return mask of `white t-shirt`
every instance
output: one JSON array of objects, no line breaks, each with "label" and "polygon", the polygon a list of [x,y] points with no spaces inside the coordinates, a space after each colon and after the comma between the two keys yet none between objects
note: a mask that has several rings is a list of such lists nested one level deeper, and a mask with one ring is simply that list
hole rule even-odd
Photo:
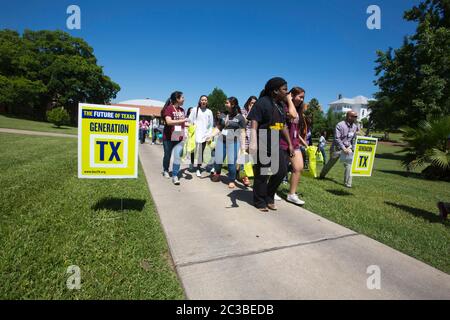
[{"label": "white t-shirt", "polygon": [[326,138],[325,140],[324,136],[321,136],[319,140],[319,146],[321,147],[325,147],[326,145]]},{"label": "white t-shirt", "polygon": [[213,127],[213,115],[211,110],[207,108],[204,111],[200,108],[192,108],[189,118],[190,122],[191,123],[196,125],[195,137],[196,143],[201,143],[205,142],[207,137],[211,134]]}]

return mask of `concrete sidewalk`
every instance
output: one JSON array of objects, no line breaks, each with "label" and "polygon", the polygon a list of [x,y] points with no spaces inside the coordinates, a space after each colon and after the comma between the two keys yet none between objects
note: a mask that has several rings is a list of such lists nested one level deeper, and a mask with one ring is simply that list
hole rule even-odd
[{"label": "concrete sidewalk", "polygon": [[[167,238],[175,265],[188,299],[450,299],[450,276],[421,262],[367,237],[356,233],[306,210],[282,201],[277,203],[279,209],[277,213],[261,213],[251,205],[252,194],[250,190],[239,189],[230,191],[225,183],[212,183],[205,172],[202,179],[186,171],[179,187],[161,176],[163,151],[160,145],[140,144],[140,159]],[[368,290],[367,281],[371,274],[367,273],[368,266],[377,265],[381,272],[381,290]]]},{"label": "concrete sidewalk", "polygon": [[34,131],[26,130],[12,129],[4,128],[0,128],[0,132],[5,133],[20,134],[38,136],[62,137],[77,138],[79,136],[72,134],[54,133],[50,132]]}]

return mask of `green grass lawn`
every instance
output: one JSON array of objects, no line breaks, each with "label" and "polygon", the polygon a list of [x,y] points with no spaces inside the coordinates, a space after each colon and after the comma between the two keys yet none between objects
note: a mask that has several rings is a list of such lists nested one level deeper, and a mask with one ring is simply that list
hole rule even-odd
[{"label": "green grass lawn", "polygon": [[[436,204],[439,201],[450,201],[450,183],[446,182],[424,180],[419,177],[418,173],[414,173],[408,176],[400,164],[401,148],[379,144],[377,148],[377,156],[374,166],[372,177],[353,177],[353,189],[344,188],[343,183],[344,168],[342,163],[338,162],[324,181],[303,176],[297,191],[306,202],[305,208],[355,231],[368,236],[450,274],[450,221],[441,222]],[[281,195],[285,197],[287,192],[287,186],[281,186]],[[318,165],[319,173],[322,165]]]},{"label": "green grass lawn", "polygon": [[[399,133],[395,132],[397,133],[389,133],[389,140],[392,142],[399,143],[403,143],[403,133]],[[371,132],[371,136],[380,139],[378,140],[384,139],[384,132]],[[364,128],[363,131],[364,132],[365,132]]]},{"label": "green grass lawn", "polygon": [[[184,299],[183,291],[171,264],[167,244],[141,167],[138,179],[124,180],[82,180],[77,178],[77,139],[45,137],[38,137],[0,133],[0,164],[2,169],[0,175],[0,242],[2,247],[0,253],[0,298],[5,299]],[[69,265],[78,265],[81,270],[81,290],[67,290],[66,281],[69,276],[66,272]],[[120,209],[122,197],[124,210]]]},{"label": "green grass lawn", "polygon": [[59,128],[50,123],[46,122],[37,121],[21,119],[12,117],[8,117],[0,114],[0,128],[5,128],[25,130],[38,131],[69,134],[77,134],[79,130],[75,127],[63,126]]}]

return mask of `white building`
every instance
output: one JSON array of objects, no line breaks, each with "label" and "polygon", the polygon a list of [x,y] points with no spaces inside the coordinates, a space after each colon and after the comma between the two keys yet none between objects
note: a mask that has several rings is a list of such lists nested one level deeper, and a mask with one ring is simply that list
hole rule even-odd
[{"label": "white building", "polygon": [[369,111],[368,108],[369,101],[374,101],[374,99],[369,99],[363,96],[359,96],[352,98],[342,98],[340,95],[338,100],[330,103],[329,105],[330,109],[334,110],[334,112],[340,112],[355,111],[358,115],[358,121],[368,117],[370,113],[370,109]]}]

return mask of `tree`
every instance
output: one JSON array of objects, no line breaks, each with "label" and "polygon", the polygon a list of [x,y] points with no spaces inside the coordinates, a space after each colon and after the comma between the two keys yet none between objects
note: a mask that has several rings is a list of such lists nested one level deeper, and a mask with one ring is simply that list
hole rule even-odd
[{"label": "tree", "polygon": [[448,139],[450,135],[450,116],[440,118],[436,118],[429,121],[423,120],[419,123],[417,128],[413,128],[407,127],[403,128],[405,141],[409,144],[405,150],[407,154],[403,161],[403,165],[407,168],[408,171],[418,168],[425,167],[422,172],[426,178],[450,179],[450,153]]},{"label": "tree", "polygon": [[40,119],[44,119],[48,109],[56,105],[66,106],[74,122],[76,121],[78,102],[85,102],[105,104],[115,97],[121,88],[104,74],[102,67],[98,65],[92,49],[83,39],[73,37],[62,31],[35,31],[25,30],[21,36],[16,31],[8,30],[0,30],[0,91],[4,97],[0,97],[0,103],[8,112],[20,115],[28,115]]},{"label": "tree", "polygon": [[62,107],[58,107],[46,112],[47,113],[47,120],[52,123],[59,128],[61,125],[68,124],[70,120],[70,117],[68,112]]},{"label": "tree", "polygon": [[345,114],[341,112],[334,112],[334,110],[330,108],[327,112],[325,120],[325,127],[328,135],[330,135],[330,134],[334,136],[336,125],[341,121],[345,119]]},{"label": "tree", "polygon": [[0,106],[5,106],[6,112],[13,114],[28,114],[31,116],[36,115],[36,111],[35,106],[39,105],[41,101],[41,97],[47,90],[44,84],[40,80],[36,81],[32,81],[23,77],[10,77],[10,78],[0,75]]},{"label": "tree", "polygon": [[318,100],[316,98],[312,98],[308,105],[307,111],[306,109],[305,114],[306,117],[310,117],[312,122],[312,133],[313,137],[320,137],[321,132],[328,129],[327,128],[324,115],[324,114]]},{"label": "tree", "polygon": [[215,87],[212,92],[208,95],[208,106],[211,110],[212,111],[214,116],[216,116],[217,111],[224,111],[224,105],[226,101],[227,97],[225,93],[220,88],[216,87]]},{"label": "tree", "polygon": [[[405,37],[401,48],[394,50],[390,47],[386,52],[378,51],[375,72],[379,78],[374,82],[381,90],[374,96],[379,102],[372,106],[371,118],[378,128],[388,129],[405,125],[413,127],[418,124],[421,120],[444,116],[450,113],[450,0],[424,0],[420,4],[405,12],[404,17],[407,21],[414,21],[418,23],[415,35]],[[390,122],[383,126],[383,121]]]},{"label": "tree", "polygon": [[384,140],[389,140],[389,132],[396,130],[402,122],[403,112],[397,108],[395,108],[390,99],[386,96],[382,96],[378,100],[369,102],[369,108],[371,112],[369,117],[368,130],[384,131]]}]

